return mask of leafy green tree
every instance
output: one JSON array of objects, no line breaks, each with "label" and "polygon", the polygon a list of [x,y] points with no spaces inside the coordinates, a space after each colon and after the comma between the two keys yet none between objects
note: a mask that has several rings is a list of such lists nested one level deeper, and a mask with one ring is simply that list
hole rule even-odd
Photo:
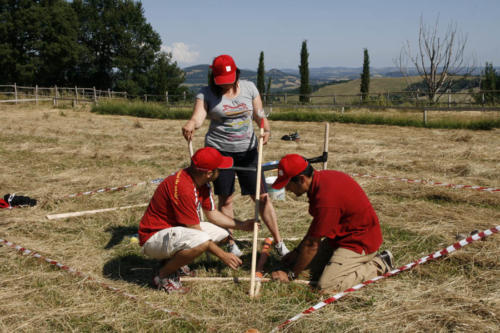
[{"label": "leafy green tree", "polygon": [[172,57],[170,53],[160,52],[157,56],[155,62],[150,71],[148,76],[149,76],[150,83],[147,90],[148,93],[158,95],[164,95],[167,90],[169,94],[174,100],[185,92],[187,93],[188,89],[187,87],[181,87],[181,85],[184,81],[184,72],[178,67],[176,62],[172,62]]},{"label": "leafy green tree", "polygon": [[156,59],[156,54],[160,51],[161,39],[144,17],[144,11],[141,3],[130,0],[73,0],[72,5],[78,16],[80,26],[79,41],[87,49],[79,62],[77,77],[80,84],[88,85],[90,83],[101,89],[111,88],[116,89],[125,89],[131,94],[140,94],[146,92],[149,81],[148,74]]},{"label": "leafy green tree", "polygon": [[43,85],[64,84],[70,81],[76,63],[83,48],[77,43],[78,22],[75,13],[68,2],[61,0],[41,0],[37,1],[19,0],[14,1],[0,0],[0,70],[3,82],[16,82],[22,84],[31,84],[35,82]]},{"label": "leafy green tree", "polygon": [[366,102],[368,98],[369,94],[370,75],[368,50],[365,47],[364,52],[363,69],[361,75],[360,92],[363,102]]},{"label": "leafy green tree", "polygon": [[259,63],[257,73],[257,88],[262,97],[263,96],[265,92],[265,79],[264,56],[264,52],[262,51],[260,52]]},{"label": "leafy green tree", "polygon": [[300,78],[300,86],[299,90],[300,96],[299,98],[300,102],[305,103],[309,102],[309,96],[311,92],[311,88],[309,82],[309,69],[308,60],[309,54],[307,48],[307,42],[305,39],[302,43],[301,54],[301,61],[299,66]]}]

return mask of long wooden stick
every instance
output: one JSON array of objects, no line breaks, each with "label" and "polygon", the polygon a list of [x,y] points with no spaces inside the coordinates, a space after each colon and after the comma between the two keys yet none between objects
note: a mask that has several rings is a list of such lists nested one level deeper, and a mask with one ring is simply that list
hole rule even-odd
[{"label": "long wooden stick", "polygon": [[[325,124],[325,128],[324,145],[324,153],[325,151],[328,155],[329,132],[329,124],[327,121]],[[327,160],[324,160],[323,163],[323,170],[326,170],[327,168]]]},{"label": "long wooden stick", "polygon": [[256,279],[255,296],[259,296],[261,288],[261,283],[263,276],[264,271],[264,267],[268,259],[271,248],[272,242],[273,244],[273,239],[271,238],[266,238],[262,247],[260,256],[257,263],[256,268]]},{"label": "long wooden stick", "polygon": [[260,125],[260,131],[258,149],[258,158],[256,180],[255,206],[255,220],[253,232],[252,258],[251,267],[251,275],[250,292],[249,290],[250,297],[255,297],[255,279],[257,250],[258,222],[259,218],[260,196],[260,191],[261,179],[263,147],[264,127],[264,118],[262,118]]},{"label": "long wooden stick", "polygon": [[[194,154],[193,145],[191,138],[188,142],[188,145],[190,156],[191,159]],[[202,207],[199,212],[200,221],[204,221],[204,216]]]},{"label": "long wooden stick", "polygon": [[[236,283],[243,281],[248,281],[251,279],[248,277],[195,277],[183,276],[179,278],[183,282],[225,282],[232,281]],[[315,282],[304,280],[293,280],[292,283],[294,283],[306,285],[313,285],[316,283]],[[272,282],[273,280],[269,278],[260,278],[261,283],[262,282]]]},{"label": "long wooden stick", "polygon": [[64,213],[47,215],[46,218],[50,220],[67,218],[80,216],[100,213],[105,212],[120,210],[135,208],[148,206],[149,203],[143,203],[145,204],[132,205],[128,206],[118,207],[109,208],[93,210],[83,211]]}]

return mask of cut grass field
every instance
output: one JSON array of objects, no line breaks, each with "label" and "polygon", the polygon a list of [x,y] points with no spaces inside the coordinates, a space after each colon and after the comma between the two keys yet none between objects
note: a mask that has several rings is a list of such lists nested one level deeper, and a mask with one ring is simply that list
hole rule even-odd
[{"label": "cut grass field", "polygon": [[[0,211],[0,237],[40,253],[138,297],[136,302],[120,294],[109,291],[93,281],[67,273],[30,256],[22,256],[6,246],[0,246],[0,331],[176,331],[244,332],[251,327],[266,332],[327,297],[310,290],[306,285],[264,283],[260,298],[250,299],[248,295],[249,282],[189,282],[191,292],[185,295],[167,295],[151,288],[150,282],[156,263],[140,255],[140,248],[126,236],[135,233],[144,209],[140,208],[60,220],[46,220],[48,214],[131,205],[148,202],[155,188],[152,184],[71,199],[59,199],[75,192],[136,183],[166,176],[188,164],[189,152],[180,130],[185,120],[165,120],[95,114],[82,107],[75,110],[23,105],[11,106],[1,105],[0,110],[0,194],[15,193],[36,198],[40,203],[35,207]],[[483,241],[476,242],[451,255],[367,287],[313,313],[284,329],[291,332],[398,331],[461,331],[494,332],[500,330],[500,235],[494,235]],[[500,187],[500,130],[482,131],[455,130],[331,123],[329,168],[346,172],[431,180],[449,183]],[[381,221],[384,239],[383,248],[393,251],[398,267],[456,242],[457,235],[498,226],[500,219],[500,194],[469,190],[444,188],[377,179],[356,178],[367,193]],[[272,121],[272,139],[264,150],[264,161],[271,161],[293,152],[309,157],[321,155],[323,145],[323,124],[315,122],[294,122]],[[307,212],[307,198],[286,194],[286,201],[275,201],[281,234],[285,237],[302,237],[311,220]],[[234,273],[213,257],[201,256],[192,266],[200,276],[249,276],[251,242],[242,242],[244,266]],[[235,216],[246,218],[254,215],[251,199],[236,195]],[[194,147],[201,148],[208,123],[195,134]],[[279,137],[297,131],[301,137],[300,142],[280,141]],[[273,250],[265,271],[269,273],[279,260]],[[153,310],[146,302],[181,314],[176,316]],[[250,233],[237,232],[236,237],[250,237]],[[270,235],[264,226],[260,237]],[[287,242],[292,249],[299,241]]]}]

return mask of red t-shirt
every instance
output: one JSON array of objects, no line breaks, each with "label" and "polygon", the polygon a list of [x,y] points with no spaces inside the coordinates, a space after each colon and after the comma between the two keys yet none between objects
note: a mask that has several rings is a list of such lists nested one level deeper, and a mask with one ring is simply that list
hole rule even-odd
[{"label": "red t-shirt", "polygon": [[308,192],[309,202],[309,213],[313,216],[313,220],[308,231],[308,235],[314,237],[326,237],[330,239],[330,244],[334,247],[340,247],[348,249],[360,254],[364,250],[366,255],[377,251],[382,243],[382,234],[378,218],[367,196],[358,183],[345,173],[331,170],[314,171],[311,187]]},{"label": "red t-shirt", "polygon": [[195,225],[200,223],[200,219],[198,212],[201,207],[206,210],[214,210],[215,206],[210,185],[206,184],[197,189],[193,180],[187,171],[184,169],[167,177],[157,188],[143,216],[139,225],[139,238],[141,247],[154,233],[164,229],[176,226],[191,225]]}]

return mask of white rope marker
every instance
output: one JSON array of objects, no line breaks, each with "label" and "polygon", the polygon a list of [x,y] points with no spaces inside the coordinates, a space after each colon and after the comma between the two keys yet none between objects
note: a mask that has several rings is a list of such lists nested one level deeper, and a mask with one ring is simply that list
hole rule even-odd
[{"label": "white rope marker", "polygon": [[460,249],[473,242],[489,236],[500,231],[500,225],[497,226],[470,236],[455,243],[439,251],[433,253],[401,267],[393,270],[385,274],[366,281],[360,284],[354,286],[327,299],[326,299],[291,318],[287,320],[272,330],[271,332],[276,332],[292,322],[296,321],[302,317],[338,300],[350,293],[358,290],[368,285],[376,282],[382,279],[396,275],[404,271],[409,270],[419,265],[438,258],[444,255],[446,255]]},{"label": "white rope marker", "polygon": [[373,178],[377,179],[381,179],[393,181],[393,180],[411,183],[428,185],[441,187],[445,187],[457,189],[471,189],[481,191],[489,192],[491,193],[496,192],[500,192],[500,188],[487,187],[483,186],[467,185],[453,184],[440,182],[436,182],[431,180],[425,180],[415,179],[401,178],[389,176],[379,176],[367,174],[353,173],[348,174],[353,177]]},{"label": "white rope marker", "polygon": [[[15,244],[11,242],[0,238],[0,244],[4,244],[9,247],[18,251],[23,255],[27,255],[33,257],[56,267],[73,275],[84,278],[86,281],[95,283],[97,285],[106,289],[124,296],[129,299],[136,301],[141,301],[141,300],[138,296],[131,294],[126,291],[112,286],[107,283],[103,282],[77,270],[52,259],[50,259],[34,251],[25,248]],[[142,301],[145,304],[158,311],[177,316],[184,318],[176,312],[165,308],[162,308],[150,302],[146,301]],[[197,320],[193,318],[192,320]],[[186,318],[183,319],[187,320]]]}]

